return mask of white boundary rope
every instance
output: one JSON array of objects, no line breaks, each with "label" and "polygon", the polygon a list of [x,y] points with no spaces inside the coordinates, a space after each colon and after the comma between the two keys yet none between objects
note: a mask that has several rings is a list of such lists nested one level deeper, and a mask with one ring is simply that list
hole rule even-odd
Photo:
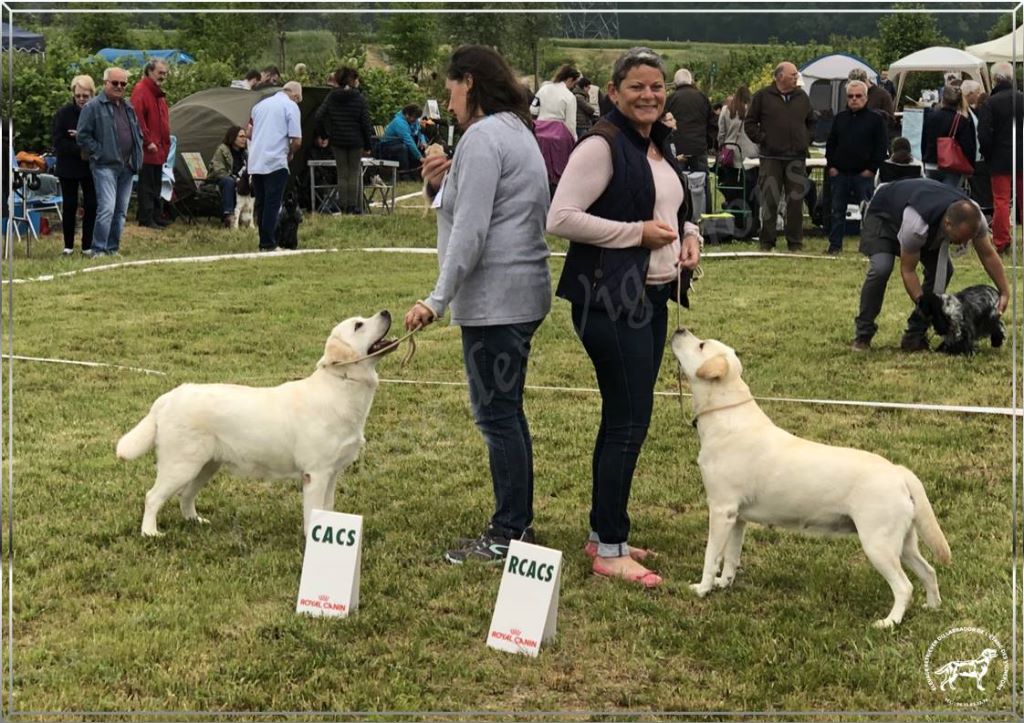
[{"label": "white boundary rope", "polygon": [[3,359],[12,359],[22,361],[29,361],[90,367],[98,368],[103,367],[143,373],[150,375],[168,376],[165,372],[137,367],[120,365],[100,362],[84,361],[37,357],[18,355],[2,354]]}]

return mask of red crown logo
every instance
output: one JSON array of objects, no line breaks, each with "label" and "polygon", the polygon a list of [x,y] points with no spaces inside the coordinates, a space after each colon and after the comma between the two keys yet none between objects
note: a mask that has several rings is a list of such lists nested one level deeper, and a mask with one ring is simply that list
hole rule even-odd
[{"label": "red crown logo", "polygon": [[514,636],[519,636],[522,632],[521,630],[517,629],[513,629],[509,632]]}]

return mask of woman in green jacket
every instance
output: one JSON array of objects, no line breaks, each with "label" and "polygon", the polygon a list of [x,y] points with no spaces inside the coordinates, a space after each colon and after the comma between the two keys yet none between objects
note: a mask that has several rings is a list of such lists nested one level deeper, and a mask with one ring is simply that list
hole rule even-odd
[{"label": "woman in green jacket", "polygon": [[228,129],[223,142],[215,150],[208,172],[207,181],[218,185],[220,191],[222,204],[222,224],[226,227],[230,227],[236,204],[237,185],[245,171],[247,163],[247,135],[245,129],[233,125]]}]

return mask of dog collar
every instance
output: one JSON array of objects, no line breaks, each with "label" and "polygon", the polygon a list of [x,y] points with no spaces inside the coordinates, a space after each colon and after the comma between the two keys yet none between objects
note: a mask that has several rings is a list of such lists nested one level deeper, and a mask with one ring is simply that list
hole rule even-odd
[{"label": "dog collar", "polygon": [[697,423],[700,417],[706,414],[736,407],[754,401],[754,397],[752,396],[744,400],[731,404],[703,410],[695,414],[691,423],[694,428],[697,428]]}]

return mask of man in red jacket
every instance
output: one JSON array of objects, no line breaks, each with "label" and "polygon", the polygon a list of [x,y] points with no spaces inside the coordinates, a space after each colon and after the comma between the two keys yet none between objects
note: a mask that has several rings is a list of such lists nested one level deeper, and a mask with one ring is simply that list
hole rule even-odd
[{"label": "man in red jacket", "polygon": [[169,111],[162,85],[168,74],[168,66],[163,60],[149,60],[144,67],[144,77],[134,86],[130,101],[136,112],[142,137],[143,153],[143,164],[138,175],[138,205],[137,222],[141,226],[160,230],[169,223],[162,220],[159,213],[162,167],[167,160],[170,146]]}]

